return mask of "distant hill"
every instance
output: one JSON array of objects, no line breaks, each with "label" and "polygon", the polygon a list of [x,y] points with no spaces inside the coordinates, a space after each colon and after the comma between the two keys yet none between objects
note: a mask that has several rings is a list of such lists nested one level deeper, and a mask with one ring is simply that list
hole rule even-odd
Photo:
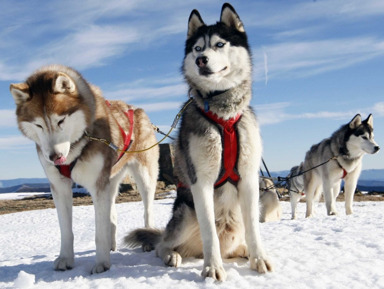
[{"label": "distant hill", "polygon": [[0,188],[4,188],[16,186],[24,184],[37,184],[46,183],[48,184],[49,182],[47,178],[17,178],[19,179],[4,180],[0,180]]},{"label": "distant hill", "polygon": [[[50,190],[48,179],[44,178],[18,178],[20,179],[4,180],[0,180],[0,193],[21,192],[49,192]],[[369,170],[363,170],[359,179],[358,184],[358,189],[362,191],[373,191],[384,192],[384,169],[371,169]],[[285,170],[283,171],[271,172],[272,177],[285,177],[289,174],[289,170]],[[268,176],[267,174],[264,170],[264,175]]]}]

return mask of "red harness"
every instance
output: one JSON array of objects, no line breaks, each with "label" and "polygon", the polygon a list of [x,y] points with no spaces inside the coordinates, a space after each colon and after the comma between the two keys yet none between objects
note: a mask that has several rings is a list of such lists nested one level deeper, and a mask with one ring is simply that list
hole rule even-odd
[{"label": "red harness", "polygon": [[241,114],[239,114],[234,117],[227,120],[220,118],[215,114],[210,111],[206,112],[202,110],[204,116],[211,120],[222,128],[222,162],[221,171],[219,175],[218,179],[214,185],[215,189],[223,185],[228,181],[233,184],[236,185],[240,178],[239,174],[237,170],[238,150],[238,136],[237,131],[235,126],[241,117]]},{"label": "red harness", "polygon": [[343,171],[343,174],[342,179],[344,179],[346,177],[347,173],[347,171],[343,168],[342,167]]},{"label": "red harness", "polygon": [[[115,164],[123,157],[126,151],[128,151],[132,143],[132,139],[131,141],[133,131],[134,119],[134,109],[130,109],[124,112],[124,113],[128,119],[130,125],[128,133],[126,133],[119,123],[117,123],[124,141],[124,146],[120,154],[117,159]],[[66,177],[71,179],[71,174],[72,170],[76,163],[77,159],[68,165],[58,165],[55,167],[59,170],[60,174]],[[110,102],[107,100],[105,101],[109,108],[111,106]]]}]

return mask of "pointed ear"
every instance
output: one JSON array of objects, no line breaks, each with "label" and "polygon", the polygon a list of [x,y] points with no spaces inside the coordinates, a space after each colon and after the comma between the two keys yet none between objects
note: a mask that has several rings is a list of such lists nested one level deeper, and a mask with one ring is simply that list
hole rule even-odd
[{"label": "pointed ear", "polygon": [[362,124],[361,116],[362,115],[358,114],[350,121],[349,126],[352,129],[358,128],[357,127]]},{"label": "pointed ear", "polygon": [[30,99],[29,88],[28,84],[24,83],[19,83],[17,84],[11,84],[10,87],[10,91],[13,97],[16,104],[17,105],[21,104],[25,102]]},{"label": "pointed ear", "polygon": [[53,91],[59,93],[63,93],[67,92],[68,93],[72,93],[76,91],[76,86],[72,79],[67,75],[61,72],[59,72],[54,84],[53,85]]},{"label": "pointed ear", "polygon": [[366,120],[363,121],[368,124],[372,129],[373,127],[373,118],[372,114],[369,114],[369,115]]},{"label": "pointed ear", "polygon": [[241,32],[245,32],[243,24],[235,10],[229,3],[225,3],[222,7],[221,16],[220,21],[227,25],[227,26],[232,27],[236,29]]},{"label": "pointed ear", "polygon": [[198,28],[199,28],[205,24],[200,15],[198,11],[196,9],[191,12],[188,22],[188,29],[187,38],[189,38],[193,35],[194,35]]}]

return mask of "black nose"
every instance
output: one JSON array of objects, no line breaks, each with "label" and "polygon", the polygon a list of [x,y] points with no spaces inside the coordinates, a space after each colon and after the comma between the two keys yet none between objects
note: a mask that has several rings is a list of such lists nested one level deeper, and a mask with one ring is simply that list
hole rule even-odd
[{"label": "black nose", "polygon": [[49,155],[49,159],[52,161],[54,161],[60,158],[61,156],[62,158],[62,154],[59,154],[53,153]]},{"label": "black nose", "polygon": [[375,146],[374,149],[375,152],[377,152],[381,149],[380,148],[379,146]]},{"label": "black nose", "polygon": [[209,60],[208,57],[204,56],[201,56],[197,58],[195,63],[196,63],[197,66],[201,67],[205,67]]}]

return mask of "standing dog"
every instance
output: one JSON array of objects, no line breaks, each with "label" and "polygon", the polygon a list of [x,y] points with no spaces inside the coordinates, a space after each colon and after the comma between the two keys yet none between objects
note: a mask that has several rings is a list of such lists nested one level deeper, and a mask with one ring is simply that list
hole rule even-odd
[{"label": "standing dog", "polygon": [[300,200],[302,198],[305,196],[304,189],[304,175],[300,174],[303,172],[303,164],[302,162],[299,166],[295,166],[291,168],[290,172],[287,177],[288,179],[287,183],[288,185],[288,190],[290,198],[292,217],[292,219],[296,219],[297,215],[296,214],[296,210],[297,204]]},{"label": "standing dog", "polygon": [[175,152],[176,171],[180,181],[173,209],[173,215],[164,232],[153,230],[140,229],[130,233],[125,239],[128,246],[142,245],[145,249],[155,247],[158,255],[169,266],[179,267],[183,257],[204,257],[202,276],[222,280],[226,280],[226,273],[223,267],[222,258],[237,257],[249,257],[251,268],[261,273],[271,270],[271,266],[263,247],[259,230],[259,188],[258,175],[262,149],[258,123],[250,106],[251,94],[251,58],[246,34],[242,22],[232,6],[225,3],[222,8],[220,22],[209,26],[205,25],[198,11],[194,9],[189,18],[183,70],[193,101],[184,111]]},{"label": "standing dog", "polygon": [[[347,216],[353,213],[352,207],[353,197],[361,170],[363,157],[366,153],[373,154],[379,151],[379,145],[374,141],[373,126],[373,117],[370,113],[366,120],[362,121],[360,114],[357,114],[348,124],[344,125],[328,138],[313,146],[306,154],[303,169],[305,171],[310,170],[304,174],[304,186],[307,202],[306,218],[313,216],[313,205],[315,197],[320,195],[323,190],[328,215],[336,215],[337,213],[335,205],[337,197],[340,191],[341,180],[344,180],[345,208]],[[320,166],[317,165],[327,162],[324,165]],[[316,169],[308,170],[317,166]]]},{"label": "standing dog", "polygon": [[[110,268],[110,250],[116,250],[116,227],[117,219],[115,207],[115,200],[120,182],[129,171],[134,178],[144,202],[145,210],[145,226],[153,226],[152,206],[158,173],[158,146],[148,152],[128,154],[115,151],[111,147],[119,147],[125,151],[129,149],[134,151],[143,149],[155,143],[156,139],[150,122],[143,110],[138,109],[119,101],[106,102],[98,88],[91,85],[77,72],[67,67],[56,65],[44,67],[32,74],[24,83],[12,84],[10,89],[17,106],[16,112],[19,129],[27,137],[35,142],[38,156],[51,185],[51,190],[57,210],[61,233],[61,245],[60,254],[54,263],[55,270],[66,270],[74,267],[74,257],[72,223],[72,188],[73,181],[87,189],[91,194],[95,208],[96,232],[96,263],[91,273],[100,273]],[[98,141],[91,141],[90,137],[97,139],[103,139],[112,143],[110,147]]]}]

